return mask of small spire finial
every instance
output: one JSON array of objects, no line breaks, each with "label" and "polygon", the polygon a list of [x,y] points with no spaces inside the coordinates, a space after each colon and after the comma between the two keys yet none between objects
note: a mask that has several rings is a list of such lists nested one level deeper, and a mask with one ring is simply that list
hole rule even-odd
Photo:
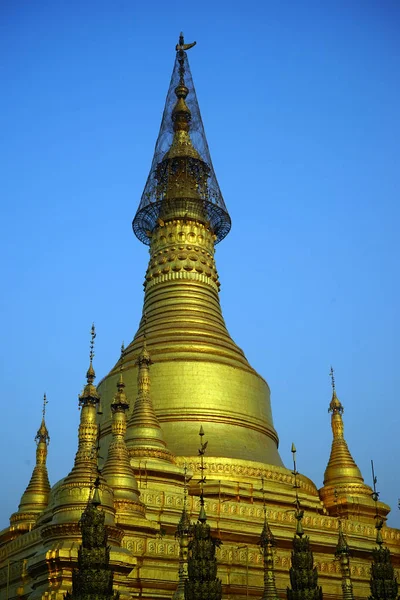
[{"label": "small spire finial", "polygon": [[375,504],[375,526],[377,533],[376,538],[376,542],[378,546],[382,546],[383,540],[381,530],[383,526],[384,522],[379,515],[378,504],[380,492],[377,491],[376,486],[377,482],[377,478],[374,471],[374,463],[371,459],[371,465],[373,485],[373,491],[371,495],[373,500]]},{"label": "small spire finial", "polygon": [[90,351],[90,362],[92,363],[94,356],[94,341],[96,337],[95,327],[94,323],[92,323],[91,332]]},{"label": "small spire finial", "polygon": [[123,341],[121,345],[120,360],[120,366],[119,370],[121,375],[124,367],[123,366],[123,365],[125,354],[125,348],[124,343]]},{"label": "small spire finial", "polygon": [[335,393],[335,381],[334,370],[332,366],[331,365],[330,372],[331,382],[333,393]]},{"label": "small spire finial", "polygon": [[47,398],[46,393],[44,393],[43,402],[42,414],[43,420],[45,419],[46,407],[46,406],[48,402]]},{"label": "small spire finial", "polygon": [[300,507],[300,503],[298,493],[299,485],[297,479],[298,473],[296,465],[296,446],[292,442],[291,450],[293,457],[293,469],[292,473],[294,477],[295,500],[296,509],[295,512],[295,517],[297,521],[296,532],[296,536],[297,534],[301,538],[304,533],[302,526],[302,520],[304,513]]}]

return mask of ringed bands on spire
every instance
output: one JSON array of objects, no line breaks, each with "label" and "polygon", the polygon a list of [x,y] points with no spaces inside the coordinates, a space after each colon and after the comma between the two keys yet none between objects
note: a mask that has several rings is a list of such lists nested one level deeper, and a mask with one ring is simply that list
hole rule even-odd
[{"label": "ringed bands on spire", "polygon": [[149,246],[152,233],[159,224],[167,220],[189,218],[206,224],[214,233],[216,243],[222,240],[230,230],[231,221],[221,193],[213,167],[186,53],[196,43],[186,44],[181,33],[176,49],[176,58],[151,168],[140,203],[132,224],[134,233],[141,241]]}]

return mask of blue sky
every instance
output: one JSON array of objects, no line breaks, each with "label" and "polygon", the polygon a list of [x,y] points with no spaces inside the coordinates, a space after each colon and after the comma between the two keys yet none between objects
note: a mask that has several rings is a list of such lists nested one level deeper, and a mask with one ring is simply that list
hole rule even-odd
[{"label": "blue sky", "polygon": [[77,399],[87,369],[90,325],[95,320],[97,330],[95,366],[99,381],[117,360],[122,339],[128,344],[136,330],[142,309],[142,283],[147,264],[147,249],[132,236],[131,223],[148,174],[174,60],[174,47],[180,31],[198,43],[189,58],[216,174],[233,222],[232,231],[217,248],[216,259],[222,284],[221,301],[228,329],[253,366],[270,382],[274,422],[280,437],[280,452],[287,466],[291,465],[290,442],[297,443],[299,470],[321,486],[330,450],[330,364],[336,369],[337,392],[345,407],[345,437],[367,483],[371,483],[370,458],[374,459],[381,499],[393,507],[388,523],[399,527],[399,367],[399,205],[400,7],[396,1],[208,2],[201,3],[114,1],[4,1],[0,8],[0,55],[3,90],[0,99],[1,228],[0,239],[2,267],[0,374],[3,409],[2,472],[10,490],[1,496],[1,526],[5,526],[28,482],[35,459],[34,437],[40,422],[43,391],[49,396],[47,418],[51,439],[48,464],[52,484],[70,470],[76,449],[79,416]]}]

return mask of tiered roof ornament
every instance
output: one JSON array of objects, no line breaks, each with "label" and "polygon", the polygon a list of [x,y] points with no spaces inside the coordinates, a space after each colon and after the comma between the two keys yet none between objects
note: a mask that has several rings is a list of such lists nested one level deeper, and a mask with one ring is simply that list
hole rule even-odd
[{"label": "tiered roof ornament", "polygon": [[108,544],[107,533],[105,525],[105,514],[99,507],[101,503],[99,488],[99,477],[94,482],[93,496],[83,513],[79,524],[82,532],[82,544],[78,551],[78,568],[72,572],[72,591],[66,593],[65,600],[117,600],[120,595],[113,592],[113,572],[109,567],[110,555],[110,548]]},{"label": "tiered roof ornament", "polygon": [[379,493],[376,489],[377,479],[375,475],[373,461],[371,461],[373,482],[373,489],[372,498],[375,504],[376,510],[375,518],[376,538],[376,546],[372,551],[373,560],[371,568],[370,588],[371,592],[370,600],[398,600],[398,584],[392,563],[390,550],[384,544],[381,530],[385,521],[379,516]]},{"label": "tiered roof ornament", "polygon": [[274,566],[274,558],[273,549],[276,544],[275,539],[272,533],[267,520],[266,504],[265,499],[264,480],[262,477],[263,510],[264,514],[264,523],[260,538],[260,549],[264,558],[264,589],[262,597],[262,600],[279,600],[279,596],[276,588]]},{"label": "tiered roof ornament", "polygon": [[187,467],[185,462],[184,469],[184,487],[183,508],[175,536],[179,541],[179,579],[177,588],[172,598],[174,600],[185,600],[185,582],[188,578],[188,557],[189,537],[191,529],[191,524],[187,506],[188,493],[187,478]]},{"label": "tiered roof ornament", "polygon": [[[341,516],[338,514],[338,541],[335,554],[340,563],[342,578],[342,590],[343,600],[353,600],[354,598],[350,565],[350,551],[343,529]],[[337,491],[335,495],[337,501]]]},{"label": "tiered roof ornament", "polygon": [[160,219],[164,221],[188,217],[209,224],[216,237],[216,242],[222,240],[230,230],[231,222],[214,172],[187,57],[186,51],[196,44],[185,44],[182,32],[176,47],[176,58],[151,168],[133,224],[134,233],[144,244],[149,244],[152,233]]},{"label": "tiered roof ornament", "polygon": [[220,546],[220,541],[211,536],[210,526],[207,523],[207,519],[204,504],[204,485],[205,481],[204,470],[204,456],[208,442],[203,443],[204,432],[202,426],[200,429],[200,443],[199,454],[201,462],[200,467],[201,472],[200,487],[200,510],[197,523],[193,524],[190,529],[191,539],[189,545],[188,572],[188,578],[185,582],[185,600],[221,600],[222,594],[222,586],[221,581],[217,576],[217,560],[215,555],[216,547]]},{"label": "tiered roof ornament", "polygon": [[50,486],[46,462],[47,461],[48,447],[50,440],[45,421],[46,406],[48,402],[44,393],[41,425],[35,438],[37,446],[36,453],[36,463],[29,483],[25,491],[22,496],[17,512],[10,517],[10,524],[15,527],[24,529],[27,527],[32,527],[40,515],[46,508],[48,504],[50,491]]},{"label": "tiered roof ornament", "polygon": [[291,556],[291,567],[289,572],[291,588],[287,587],[287,596],[288,600],[322,600],[322,589],[318,584],[318,575],[317,570],[313,563],[313,554],[311,550],[308,536],[305,537],[302,522],[304,513],[301,509],[298,494],[298,485],[297,480],[298,472],[296,466],[296,448],[292,443],[294,486],[296,492],[295,505],[296,533],[293,540],[293,550]]}]

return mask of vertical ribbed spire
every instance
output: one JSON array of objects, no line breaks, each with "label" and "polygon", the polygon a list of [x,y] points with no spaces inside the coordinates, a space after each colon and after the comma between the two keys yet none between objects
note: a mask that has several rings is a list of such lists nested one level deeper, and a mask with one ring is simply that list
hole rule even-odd
[{"label": "vertical ribbed spire", "polygon": [[279,600],[279,596],[277,592],[275,580],[273,547],[275,546],[275,539],[268,524],[267,519],[264,484],[264,480],[262,477],[263,510],[264,514],[264,523],[260,538],[260,548],[264,558],[264,589],[262,597],[262,600]]},{"label": "vertical ribbed spire", "polygon": [[47,401],[46,393],[44,395],[42,413],[42,420],[35,439],[37,445],[36,452],[36,463],[29,483],[21,499],[19,506],[18,511],[11,516],[10,520],[10,524],[14,526],[18,526],[23,523],[26,525],[32,526],[42,511],[47,507],[49,498],[50,486],[46,463],[50,439],[45,421],[45,416]]},{"label": "vertical ribbed spire", "polygon": [[191,524],[187,508],[188,489],[187,482],[187,466],[185,462],[184,469],[184,488],[183,507],[179,523],[175,535],[179,542],[179,579],[176,591],[172,596],[173,600],[185,600],[185,582],[188,578],[188,558],[189,536]]},{"label": "vertical ribbed spire", "polygon": [[124,345],[122,344],[121,348],[120,367],[120,372],[117,384],[117,391],[112,402],[111,407],[113,417],[112,424],[112,438],[108,450],[108,456],[102,471],[102,473],[108,484],[114,489],[114,506],[116,510],[116,517],[117,523],[123,523],[129,525],[132,517],[136,516],[143,517],[145,510],[144,505],[140,502],[139,497],[140,493],[134,472],[131,466],[128,449],[125,442],[126,424],[126,414],[129,408],[129,402],[125,393],[125,384],[123,378]]},{"label": "vertical ribbed spire", "polygon": [[291,588],[287,587],[287,596],[288,600],[322,600],[322,589],[318,584],[318,575],[317,570],[313,563],[313,554],[311,550],[308,536],[304,536],[302,521],[304,511],[301,510],[298,494],[298,485],[297,480],[298,472],[296,466],[296,448],[292,443],[293,464],[294,486],[296,493],[296,497],[295,501],[296,507],[295,511],[296,525],[296,533],[293,540],[293,550],[291,556],[291,566],[289,572]]},{"label": "vertical ribbed spire", "polygon": [[101,600],[114,600],[113,585],[113,572],[109,567],[110,549],[107,542],[107,531],[105,525],[105,514],[101,508],[101,500],[99,488],[99,478],[95,479],[92,499],[88,502],[80,520],[80,526],[82,534],[82,543],[78,551],[78,568],[73,570],[72,577],[72,590],[65,595],[65,600],[86,600],[90,599]]},{"label": "vertical ribbed spire", "polygon": [[221,581],[217,576],[217,560],[215,554],[216,548],[222,543],[211,536],[210,526],[208,525],[204,505],[204,499],[203,488],[205,480],[204,473],[204,455],[208,442],[203,443],[204,432],[202,426],[200,429],[200,447],[198,451],[201,460],[200,499],[200,511],[197,523],[193,524],[190,529],[191,539],[189,543],[188,572],[188,578],[185,582],[185,600],[195,600],[204,599],[221,600],[222,592],[222,586]]},{"label": "vertical ribbed spire", "polygon": [[86,374],[87,382],[79,398],[79,404],[81,411],[80,422],[78,434],[78,449],[75,458],[74,466],[69,477],[76,471],[81,470],[91,470],[94,475],[97,471],[97,455],[96,451],[98,436],[98,428],[96,418],[97,408],[100,398],[94,383],[96,375],[93,367],[94,349],[94,341],[96,337],[95,327],[92,323],[89,360],[90,358],[89,367]]},{"label": "vertical ribbed spire", "polygon": [[170,461],[173,460],[171,453],[167,450],[162,430],[154,409],[150,394],[150,366],[152,362],[146,343],[146,334],[144,334],[143,339],[142,349],[137,359],[138,372],[137,379],[137,384],[138,394],[134,406],[132,414],[129,420],[126,438],[126,441],[131,457],[150,457],[159,458]]}]

